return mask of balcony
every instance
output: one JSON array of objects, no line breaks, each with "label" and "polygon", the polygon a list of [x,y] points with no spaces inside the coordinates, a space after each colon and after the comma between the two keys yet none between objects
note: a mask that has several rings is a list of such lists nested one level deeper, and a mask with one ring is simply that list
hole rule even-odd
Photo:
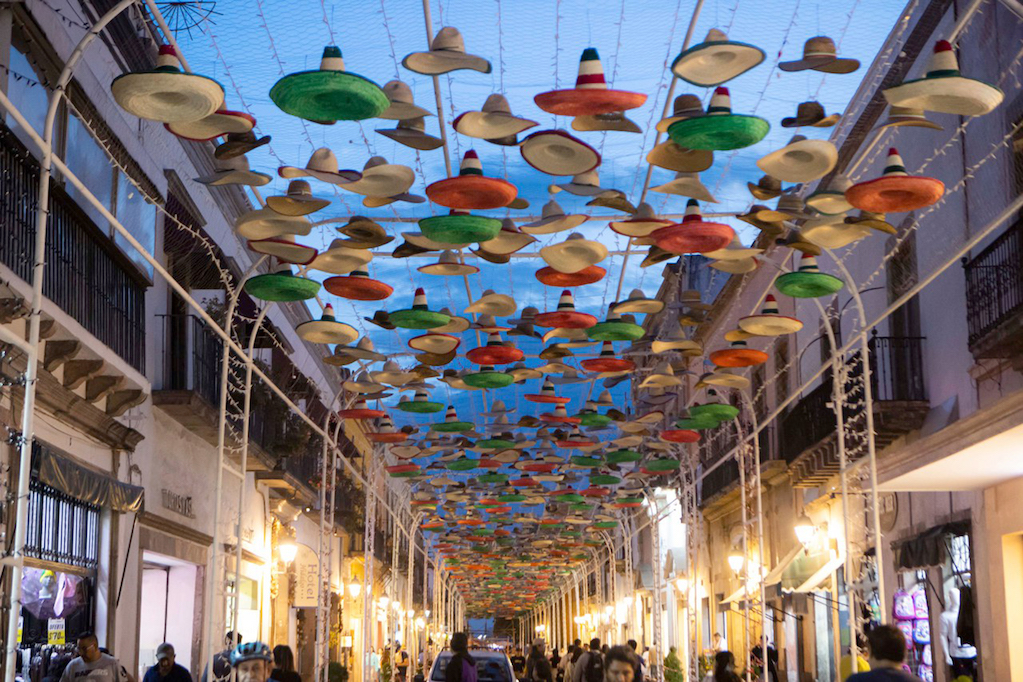
[{"label": "balcony", "polygon": [[[740,478],[738,464],[736,458],[731,458],[708,474],[701,483],[699,504],[706,514],[713,516],[716,511],[725,512],[738,503]],[[724,425],[706,437],[701,450],[705,467],[720,460],[739,444],[738,431],[734,425]],[[767,426],[758,433],[758,438],[761,460],[761,479],[767,482],[785,471],[785,462],[779,459],[772,426]],[[745,419],[740,418],[739,422],[742,433],[749,433],[752,429]]]},{"label": "balcony", "polygon": [[160,315],[159,319],[161,326],[161,337],[165,340],[161,357],[162,383],[153,393],[154,405],[162,409],[190,431],[212,445],[217,445],[218,433],[217,425],[220,390],[219,382],[221,371],[222,339],[210,330],[202,319],[194,315]]},{"label": "balcony", "polygon": [[[880,337],[875,330],[868,344],[873,402],[875,448],[880,451],[900,437],[920,428],[930,408],[924,385],[922,352],[923,337]],[[780,419],[781,443],[781,456],[790,466],[790,473],[796,487],[816,487],[840,471],[840,458],[837,447],[835,415],[832,404],[833,383],[829,377],[823,382],[800,400]],[[867,454],[865,439],[865,411],[862,406],[863,398],[860,361],[858,353],[849,359],[848,377],[845,389],[847,396],[844,418],[846,425],[846,452],[851,462]]]},{"label": "balcony", "polygon": [[975,359],[1010,359],[1018,362],[1023,355],[1023,272],[1023,218],[1021,218],[988,246],[971,259],[963,258],[966,282],[968,345]]}]

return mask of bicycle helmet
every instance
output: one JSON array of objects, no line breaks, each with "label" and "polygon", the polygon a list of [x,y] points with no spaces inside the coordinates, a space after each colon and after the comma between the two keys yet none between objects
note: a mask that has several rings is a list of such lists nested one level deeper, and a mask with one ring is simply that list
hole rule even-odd
[{"label": "bicycle helmet", "polygon": [[266,644],[256,641],[238,644],[232,651],[230,655],[230,661],[233,666],[246,661],[253,660],[263,660],[270,663],[274,661],[272,651]]}]

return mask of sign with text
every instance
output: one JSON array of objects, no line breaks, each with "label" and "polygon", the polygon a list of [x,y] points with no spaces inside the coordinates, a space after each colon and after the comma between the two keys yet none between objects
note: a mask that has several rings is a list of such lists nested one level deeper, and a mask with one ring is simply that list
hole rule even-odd
[{"label": "sign with text", "polygon": [[161,489],[161,495],[162,507],[191,519],[195,518],[191,496],[183,496],[167,489]]},{"label": "sign with text", "polygon": [[319,563],[315,552],[309,547],[303,544],[298,544],[298,549],[294,563],[295,579],[294,608],[317,607],[319,571]]},{"label": "sign with text", "polygon": [[49,619],[47,622],[48,626],[47,643],[50,645],[64,645],[66,642],[66,628],[65,619],[61,618],[57,619]]}]

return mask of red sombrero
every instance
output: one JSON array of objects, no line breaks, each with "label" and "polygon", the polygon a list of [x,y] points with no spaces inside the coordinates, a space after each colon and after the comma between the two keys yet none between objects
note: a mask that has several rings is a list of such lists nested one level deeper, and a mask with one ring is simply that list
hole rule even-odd
[{"label": "red sombrero", "polygon": [[682,222],[655,230],[651,235],[658,247],[675,254],[696,253],[704,253],[726,248],[735,236],[734,230],[728,225],[703,221],[697,200],[691,199],[687,203],[686,214]]},{"label": "red sombrero", "polygon": [[538,403],[561,404],[567,404],[571,398],[558,396],[555,393],[555,387],[548,378],[542,386],[540,394],[525,394],[524,398],[529,401]]},{"label": "red sombrero", "polygon": [[516,198],[518,191],[514,185],[502,179],[483,176],[482,165],[475,150],[469,150],[464,155],[458,176],[434,182],[426,188],[426,193],[430,200],[448,208],[469,210],[490,209],[504,207]]},{"label": "red sombrero", "polygon": [[644,94],[625,91],[608,89],[605,80],[597,49],[587,47],[582,54],[575,88],[545,92],[534,96],[534,102],[543,110],[557,115],[576,116],[586,116],[620,112],[641,106],[648,99]]},{"label": "red sombrero", "polygon": [[539,482],[534,479],[530,477],[523,477],[525,478],[513,479],[508,482],[513,487],[533,487],[539,485]]},{"label": "red sombrero", "polygon": [[709,356],[710,361],[719,367],[736,368],[748,367],[762,364],[768,360],[768,354],[759,350],[748,348],[745,340],[737,340],[732,342],[730,348],[712,352]]},{"label": "red sombrero", "polygon": [[548,266],[540,269],[534,274],[543,285],[561,288],[582,286],[600,281],[606,275],[606,269],[596,265],[591,265],[577,272],[569,274],[560,272]]},{"label": "red sombrero", "polygon": [[908,175],[896,148],[890,148],[888,158],[882,177],[858,183],[847,189],[845,195],[848,202],[856,208],[877,213],[901,213],[932,205],[940,199],[944,193],[945,186],[940,180],[929,177]]},{"label": "red sombrero", "polygon": [[381,443],[395,443],[402,442],[408,438],[408,434],[400,431],[393,431],[389,432],[367,432],[365,435],[369,441]]},{"label": "red sombrero", "polygon": [[387,414],[384,410],[368,408],[365,400],[359,399],[352,407],[338,411],[338,416],[348,419],[371,419],[383,417]]},{"label": "red sombrero", "polygon": [[671,429],[661,431],[659,435],[661,439],[669,442],[680,443],[694,443],[700,441],[700,435],[697,431],[688,429]]},{"label": "red sombrero", "polygon": [[[580,418],[574,417],[570,417],[567,412],[563,402],[556,406],[553,412],[549,413],[544,413],[540,415],[540,420],[551,423],[576,424],[580,423]],[[569,441],[559,441],[559,447],[576,447],[575,445],[561,446],[560,443]],[[587,445],[590,442],[586,441]]]},{"label": "red sombrero", "polygon": [[582,368],[588,371],[601,372],[620,372],[629,371],[635,368],[635,362],[628,359],[616,357],[614,352],[612,343],[609,341],[604,341],[602,347],[599,357],[582,360],[580,364]]},{"label": "red sombrero", "polygon": [[504,345],[498,333],[491,333],[488,338],[486,346],[474,348],[466,353],[466,358],[477,364],[489,366],[514,363],[524,359],[523,351],[513,346]]},{"label": "red sombrero", "polygon": [[384,467],[388,474],[394,475],[418,472],[420,469],[419,465],[415,464],[403,464]]},{"label": "red sombrero", "polygon": [[534,325],[541,327],[581,329],[587,329],[597,324],[597,318],[592,315],[576,311],[574,304],[574,298],[570,290],[564,290],[560,296],[556,311],[541,313],[535,316]]},{"label": "red sombrero", "polygon": [[537,461],[523,466],[523,470],[532,473],[550,473],[555,469],[556,464],[552,462]]},{"label": "red sombrero", "polygon": [[325,289],[330,293],[346,299],[365,301],[383,300],[389,297],[393,292],[393,287],[383,282],[369,278],[367,270],[357,270],[346,276],[335,276],[327,278],[323,284]]},{"label": "red sombrero", "polygon": [[580,494],[587,497],[603,497],[609,495],[611,491],[607,488],[597,486],[593,486],[580,491]]}]

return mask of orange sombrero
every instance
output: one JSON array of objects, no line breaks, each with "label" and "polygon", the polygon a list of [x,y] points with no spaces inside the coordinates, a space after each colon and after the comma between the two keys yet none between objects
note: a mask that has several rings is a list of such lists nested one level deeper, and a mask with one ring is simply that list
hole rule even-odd
[{"label": "orange sombrero", "polygon": [[591,47],[584,50],[581,57],[575,88],[549,91],[536,95],[533,100],[542,110],[556,115],[577,116],[587,116],[625,111],[641,106],[647,99],[645,94],[608,89],[605,80],[603,70],[597,50]]},{"label": "orange sombrero", "polygon": [[703,221],[698,202],[694,199],[689,199],[683,222],[655,230],[651,235],[657,247],[674,254],[697,253],[704,253],[726,248],[735,236],[734,230],[726,224]]},{"label": "orange sombrero", "polygon": [[769,356],[764,351],[748,348],[745,340],[737,340],[732,342],[730,348],[714,351],[709,356],[710,361],[719,367],[737,368],[754,366],[766,362]]},{"label": "orange sombrero", "polygon": [[475,150],[470,149],[465,154],[461,163],[459,175],[432,183],[426,189],[426,193],[430,200],[438,204],[449,208],[468,210],[491,209],[505,207],[516,198],[518,191],[514,185],[502,179],[483,176],[481,163]]},{"label": "orange sombrero", "polygon": [[366,270],[356,270],[346,276],[335,276],[327,278],[323,283],[325,289],[330,293],[346,299],[365,301],[383,300],[389,297],[393,292],[393,287],[383,282],[370,278]]},{"label": "orange sombrero", "polygon": [[386,414],[379,420],[376,431],[367,431],[365,434],[369,441],[383,443],[396,443],[401,442],[407,439],[409,434],[403,431],[396,431],[390,417]]},{"label": "orange sombrero", "polygon": [[384,410],[368,408],[365,399],[359,399],[352,407],[344,409],[338,411],[338,416],[348,419],[371,419],[384,417],[386,413]]},{"label": "orange sombrero", "polygon": [[541,327],[577,329],[587,329],[597,324],[597,318],[592,315],[577,311],[574,305],[574,297],[570,290],[564,290],[560,296],[556,311],[537,314],[534,319],[534,325]]},{"label": "orange sombrero", "polygon": [[580,364],[582,368],[588,371],[601,372],[622,372],[629,371],[635,368],[635,362],[629,359],[616,357],[612,342],[604,340],[599,357],[582,360]]},{"label": "orange sombrero", "polygon": [[687,429],[668,429],[660,432],[659,437],[665,441],[677,443],[691,443],[698,442],[701,437],[698,431]]},{"label": "orange sombrero", "polygon": [[[557,405],[552,413],[544,413],[539,416],[542,421],[553,423],[574,424],[580,423],[580,418],[568,416],[564,403]],[[560,443],[565,443],[569,441],[558,441],[560,447],[578,447],[574,444],[566,445],[560,445]],[[580,444],[584,446],[595,444],[590,441],[585,441]]]},{"label": "orange sombrero", "polygon": [[574,273],[562,273],[549,266],[544,267],[536,271],[535,275],[538,281],[545,285],[560,288],[582,286],[600,281],[606,274],[606,269],[596,265],[592,265]]},{"label": "orange sombrero", "polygon": [[901,213],[932,205],[940,199],[944,193],[945,186],[939,179],[929,177],[908,175],[901,157],[895,148],[890,148],[886,165],[882,177],[858,183],[847,189],[845,195],[848,202],[856,208],[877,213]]},{"label": "orange sombrero", "polygon": [[538,403],[553,404],[566,404],[570,402],[570,398],[556,395],[554,384],[547,378],[542,386],[540,394],[525,394],[524,398],[529,401]]},{"label": "orange sombrero", "polygon": [[466,353],[466,359],[477,364],[489,366],[514,363],[524,359],[523,351],[513,346],[505,345],[502,341],[498,333],[490,333],[486,346],[474,348]]}]

